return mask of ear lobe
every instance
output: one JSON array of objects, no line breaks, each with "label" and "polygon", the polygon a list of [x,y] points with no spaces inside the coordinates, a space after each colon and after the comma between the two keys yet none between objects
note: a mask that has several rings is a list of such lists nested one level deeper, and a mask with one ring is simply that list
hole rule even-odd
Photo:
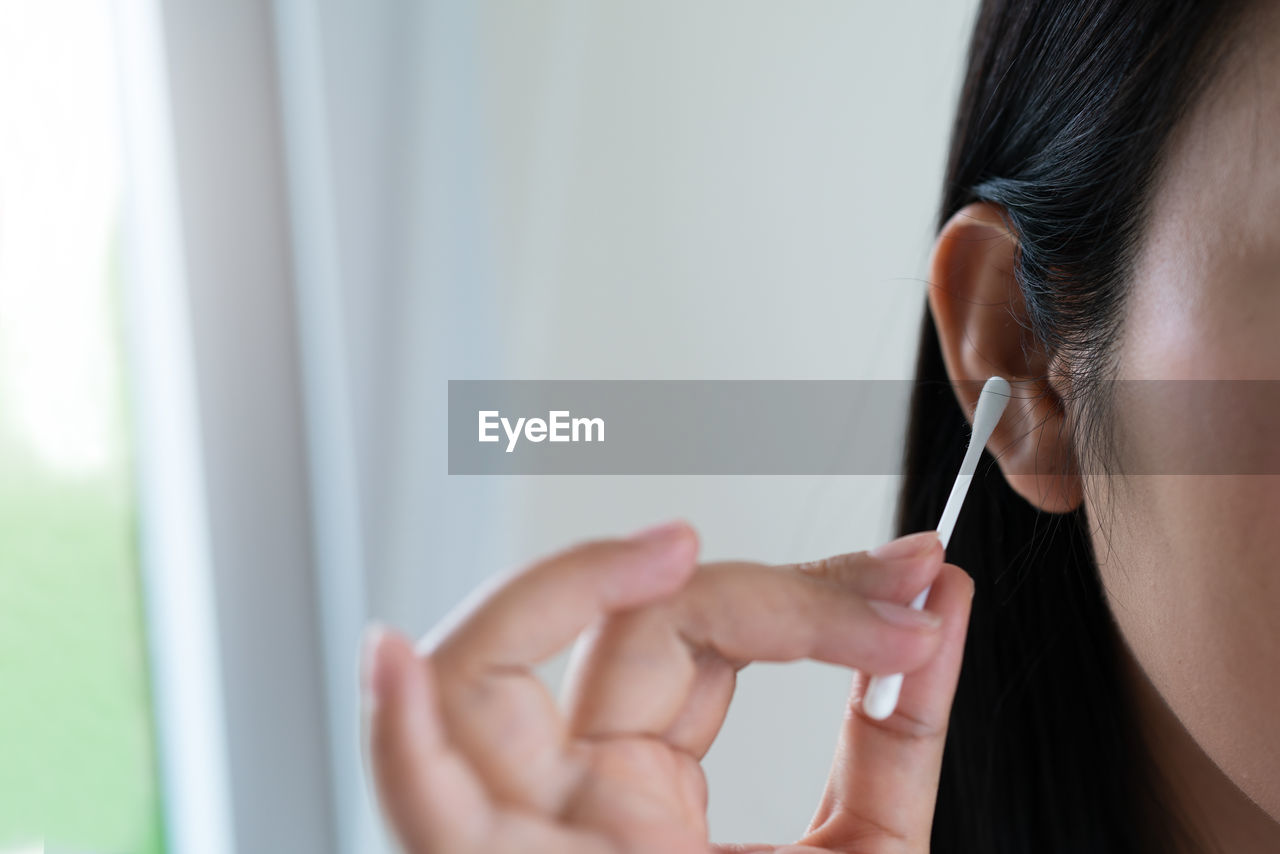
[{"label": "ear lobe", "polygon": [[1030,332],[1023,295],[1013,273],[1019,241],[1002,217],[1000,207],[984,202],[969,204],[953,215],[937,237],[929,263],[929,303],[946,369],[959,403],[970,421],[983,383],[993,374],[1008,379],[1014,395],[988,445],[1010,486],[1034,506],[1051,513],[1069,512],[1079,506],[1083,498],[1070,431],[1061,400],[1050,377],[1050,362]]}]

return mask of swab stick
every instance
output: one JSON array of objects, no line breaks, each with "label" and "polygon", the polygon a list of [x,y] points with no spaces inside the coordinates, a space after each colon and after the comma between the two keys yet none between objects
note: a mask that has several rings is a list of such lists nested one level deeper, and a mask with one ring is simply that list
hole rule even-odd
[{"label": "swab stick", "polygon": [[[951,490],[937,527],[939,538],[945,551],[948,544],[964,499],[974,475],[981,453],[1008,404],[1011,394],[1010,384],[1000,376],[992,376],[986,382],[981,392],[974,416],[972,434],[959,472]],[[904,676],[899,673],[871,677],[862,701],[864,710],[871,719],[883,720],[892,715],[896,708]],[[922,609],[931,589],[931,585],[920,592],[909,606],[915,609]]]}]

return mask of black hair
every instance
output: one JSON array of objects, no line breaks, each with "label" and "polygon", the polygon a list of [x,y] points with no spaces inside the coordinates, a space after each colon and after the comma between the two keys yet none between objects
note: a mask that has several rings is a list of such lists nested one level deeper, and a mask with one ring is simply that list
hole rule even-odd
[{"label": "black hair", "polygon": [[[977,14],[953,128],[937,229],[970,202],[992,202],[1018,240],[1013,275],[1023,296],[1027,333],[1069,371],[1071,399],[1062,401],[1084,426],[1105,423],[1112,350],[1121,324],[1131,269],[1172,130],[1205,88],[1228,50],[1242,4],[1204,0],[984,0]],[[985,452],[948,549],[948,559],[974,576],[976,591],[960,680],[952,708],[932,833],[933,854],[1095,854],[1197,850],[1189,830],[1167,805],[1167,793],[1141,737],[1122,674],[1123,641],[1108,609],[1091,544],[1085,507],[1057,515],[1039,511],[1013,491]],[[922,326],[896,525],[899,534],[935,527],[967,443],[968,423],[948,379],[933,318],[926,309]],[[1094,440],[1106,431],[1081,429],[1075,453],[1101,453]]]}]

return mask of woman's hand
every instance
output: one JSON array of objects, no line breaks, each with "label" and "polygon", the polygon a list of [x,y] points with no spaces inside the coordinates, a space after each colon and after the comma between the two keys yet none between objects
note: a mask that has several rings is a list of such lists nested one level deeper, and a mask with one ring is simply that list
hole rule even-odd
[{"label": "woman's hand", "polygon": [[[419,655],[398,635],[379,631],[368,643],[365,675],[373,772],[385,815],[410,854],[656,852],[708,852],[705,781],[699,764],[727,714],[737,670],[754,660],[782,661],[810,658],[859,669],[827,790],[807,835],[787,851],[927,852],[949,708],[957,680],[973,584],[960,568],[944,564],[941,546],[932,532],[895,541],[884,548],[779,568],[742,562],[696,566],[697,539],[689,527],[677,523],[628,539],[581,544],[487,588],[421,643]],[[879,723],[858,710],[865,674],[908,672],[895,716]],[[560,709],[530,669],[581,635]],[[924,617],[902,605],[931,582],[933,587]],[[774,846],[722,846],[720,852],[773,850]]]}]

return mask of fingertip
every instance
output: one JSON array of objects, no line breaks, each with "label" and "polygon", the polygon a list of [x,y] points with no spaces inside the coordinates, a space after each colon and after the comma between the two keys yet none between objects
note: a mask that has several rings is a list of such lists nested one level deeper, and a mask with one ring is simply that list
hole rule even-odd
[{"label": "fingertip", "polygon": [[925,546],[900,557],[886,559],[874,556],[871,551],[852,552],[802,564],[790,565],[807,576],[829,580],[853,593],[869,598],[906,602],[934,583],[944,563],[944,555],[940,542],[935,538]]},{"label": "fingertip", "polygon": [[406,697],[412,698],[426,686],[421,668],[425,666],[425,659],[419,658],[406,636],[375,622],[366,629],[362,653],[362,680],[367,705],[373,713],[397,705]]},{"label": "fingertip", "polygon": [[912,558],[892,562],[888,565],[891,576],[896,577],[900,583],[912,588],[917,592],[934,583],[945,567],[945,553],[939,541],[935,540],[931,544],[920,551]]},{"label": "fingertip", "polygon": [[699,535],[694,527],[686,521],[678,519],[676,543],[673,548],[675,564],[683,570],[677,573],[677,577],[686,580],[697,566],[701,544]]},{"label": "fingertip", "polygon": [[976,586],[973,577],[966,571],[957,565],[949,563],[944,563],[939,573],[938,585],[948,598],[953,597],[967,607],[973,598]]},{"label": "fingertip", "polygon": [[939,533],[935,530],[931,530],[926,533],[932,536],[924,537],[925,547],[921,550],[929,556],[941,558],[945,557],[945,548],[942,543]]},{"label": "fingertip", "polygon": [[695,528],[685,519],[674,519],[662,527],[667,531],[660,547],[674,570],[673,574],[679,577],[688,575],[696,565],[700,546],[700,538]]},{"label": "fingertip", "polygon": [[696,531],[687,521],[676,519],[642,531],[629,538],[628,542],[638,547],[632,556],[626,556],[615,564],[611,585],[605,597],[612,606],[631,606],[643,604],[674,592],[687,582],[695,570],[700,542]]},{"label": "fingertip", "polygon": [[676,519],[675,523],[680,533],[681,541],[687,549],[690,557],[695,557],[700,549],[700,537],[695,527],[689,521],[682,519]]},{"label": "fingertip", "polygon": [[683,519],[676,518],[633,534],[629,539],[651,553],[658,554],[676,559],[683,558],[690,560],[696,557],[700,545],[697,532],[690,523]]}]

